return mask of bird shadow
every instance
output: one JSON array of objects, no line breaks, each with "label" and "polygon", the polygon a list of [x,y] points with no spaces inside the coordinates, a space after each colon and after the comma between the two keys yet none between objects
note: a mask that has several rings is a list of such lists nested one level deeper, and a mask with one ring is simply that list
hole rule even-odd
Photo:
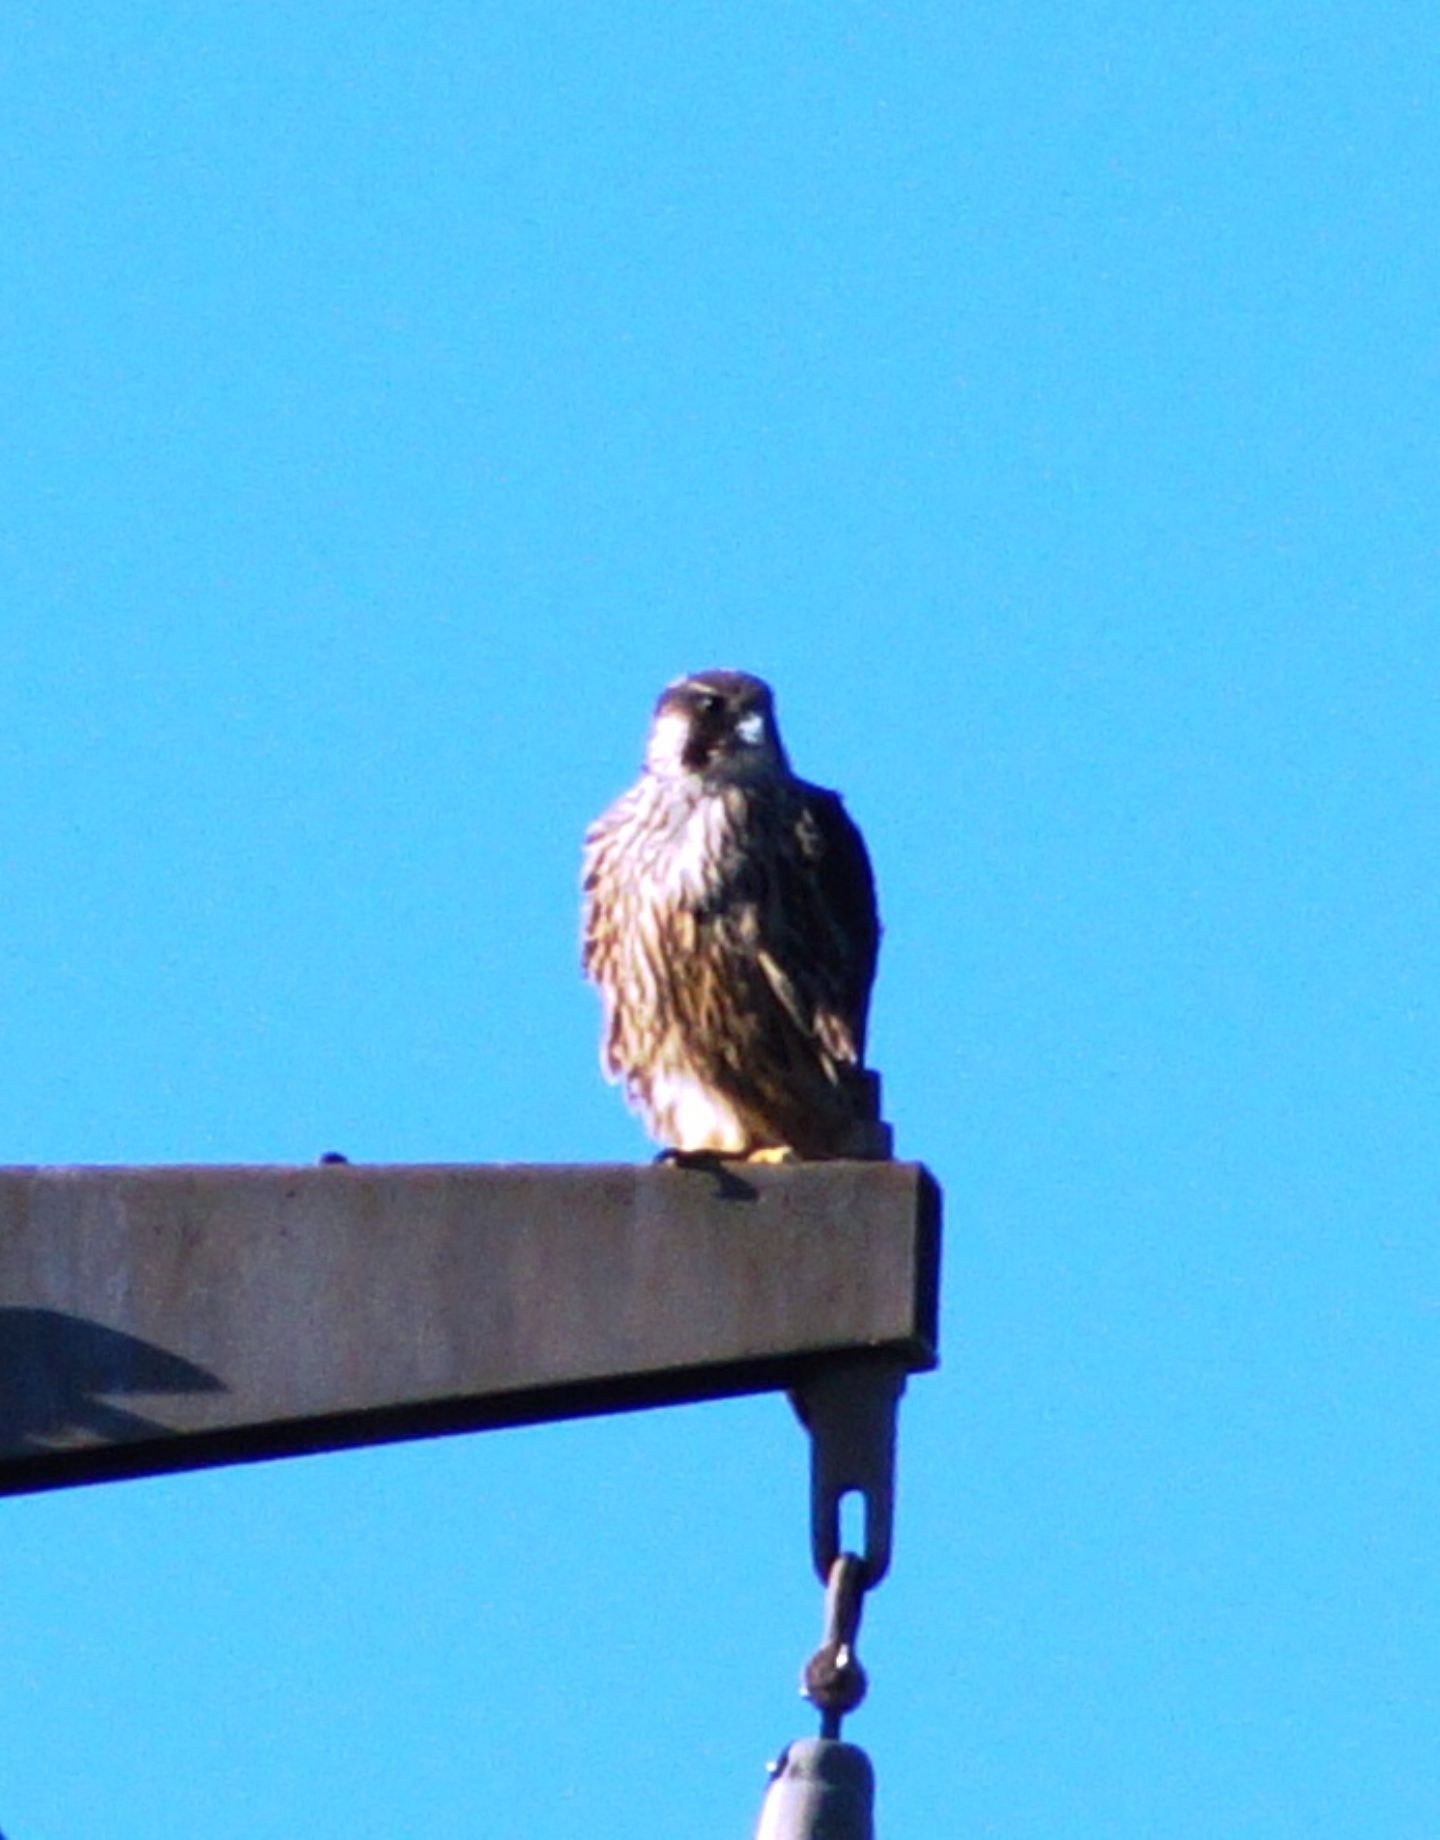
[{"label": "bird shadow", "polygon": [[224,1391],[224,1383],[213,1373],[158,1346],[90,1320],[45,1308],[0,1307],[0,1459],[67,1448],[78,1442],[120,1443],[173,1434],[171,1428],[112,1401],[114,1395]]},{"label": "bird shadow", "polygon": [[655,1156],[655,1164],[711,1175],[715,1182],[717,1199],[752,1202],[758,1199],[758,1189],[737,1174],[733,1164],[724,1160],[718,1153],[707,1151],[687,1151],[668,1149]]}]

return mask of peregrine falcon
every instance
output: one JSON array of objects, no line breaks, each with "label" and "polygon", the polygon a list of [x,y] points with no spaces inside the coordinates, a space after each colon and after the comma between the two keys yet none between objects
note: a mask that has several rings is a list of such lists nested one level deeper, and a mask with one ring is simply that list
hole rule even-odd
[{"label": "peregrine falcon", "polygon": [[603,1000],[602,1064],[668,1151],[773,1160],[889,1156],[889,1130],[879,1119],[878,1080],[864,1065],[866,1022],[880,933],[871,867],[863,841],[837,794],[794,776],[781,743],[769,686],[749,673],[717,668],[677,679],[663,690],[654,709],[641,777],[585,833],[582,963]]}]

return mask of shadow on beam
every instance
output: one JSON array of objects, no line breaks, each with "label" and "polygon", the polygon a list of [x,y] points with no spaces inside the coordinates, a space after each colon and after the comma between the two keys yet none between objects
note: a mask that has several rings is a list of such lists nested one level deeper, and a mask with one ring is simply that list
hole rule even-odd
[{"label": "shadow on beam", "polygon": [[131,1440],[169,1435],[165,1426],[116,1404],[105,1396],[223,1391],[222,1381],[201,1367],[133,1336],[49,1309],[0,1308],[0,1446],[19,1453],[57,1450],[81,1437]]},{"label": "shadow on beam", "polygon": [[125,1411],[112,1412],[103,1401],[91,1402],[98,1427],[121,1424],[124,1442],[61,1445],[39,1442],[0,1463],[0,1497],[308,1455],[713,1400],[766,1391],[793,1391],[829,1363],[786,1358],[682,1375],[673,1372],[657,1377],[627,1377],[587,1387],[571,1385],[485,1399],[434,1400],[207,1432],[179,1432]]}]

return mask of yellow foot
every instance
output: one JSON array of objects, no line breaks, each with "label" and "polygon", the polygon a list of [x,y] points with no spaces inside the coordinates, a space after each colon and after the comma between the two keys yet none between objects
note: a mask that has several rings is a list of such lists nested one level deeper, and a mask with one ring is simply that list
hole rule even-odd
[{"label": "yellow foot", "polygon": [[787,1145],[762,1147],[748,1152],[744,1160],[751,1163],[780,1165],[797,1162],[801,1160],[793,1148]]}]

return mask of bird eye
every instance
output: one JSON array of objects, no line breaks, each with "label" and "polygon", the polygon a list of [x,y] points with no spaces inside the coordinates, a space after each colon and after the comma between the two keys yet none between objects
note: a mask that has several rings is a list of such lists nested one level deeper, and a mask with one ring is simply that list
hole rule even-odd
[{"label": "bird eye", "polygon": [[696,705],[700,713],[706,716],[714,715],[722,706],[722,699],[717,695],[710,693],[702,693],[696,700]]}]

